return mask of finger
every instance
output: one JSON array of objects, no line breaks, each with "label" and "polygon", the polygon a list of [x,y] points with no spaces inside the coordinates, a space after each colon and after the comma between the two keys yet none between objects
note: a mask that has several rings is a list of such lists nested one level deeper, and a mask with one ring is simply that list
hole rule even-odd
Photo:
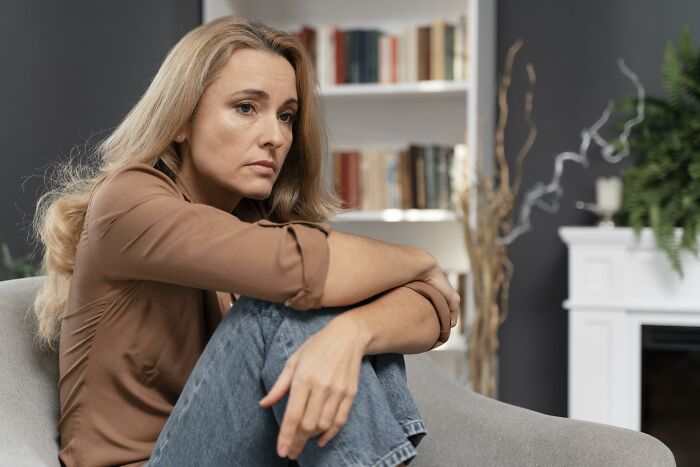
[{"label": "finger", "polygon": [[326,401],[326,403],[319,419],[318,426],[319,430],[323,433],[327,431],[331,428],[341,402],[344,397],[344,393],[333,392]]},{"label": "finger", "polygon": [[335,418],[334,422],[330,429],[322,435],[318,442],[319,447],[325,446],[342,428],[345,424],[354,399],[354,394],[344,397],[339,406]]},{"label": "finger", "polygon": [[308,433],[314,433],[318,428],[318,424],[322,411],[331,392],[329,385],[317,385],[311,388],[311,393],[301,424],[301,428]]},{"label": "finger", "polygon": [[265,397],[259,401],[259,405],[263,407],[268,407],[277,403],[282,399],[290,387],[295,368],[291,365],[286,365],[273,386]]},{"label": "finger", "polygon": [[325,402],[328,397],[330,390],[329,386],[313,385],[310,391],[310,395],[305,410],[290,449],[289,459],[295,459],[303,449],[309,437],[316,433],[318,421]]},{"label": "finger", "polygon": [[277,447],[280,457],[286,457],[289,452],[295,437],[302,416],[305,410],[308,397],[309,397],[309,387],[304,384],[293,384],[291,389],[288,403],[283,416],[278,439]]}]

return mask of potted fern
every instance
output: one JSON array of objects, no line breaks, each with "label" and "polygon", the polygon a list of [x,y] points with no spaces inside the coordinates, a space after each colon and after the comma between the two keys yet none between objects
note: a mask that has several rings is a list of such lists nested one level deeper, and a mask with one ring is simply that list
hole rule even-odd
[{"label": "potted fern", "polygon": [[[643,227],[651,227],[658,247],[666,254],[673,268],[682,279],[683,272],[680,256],[682,250],[690,251],[698,258],[697,236],[700,229],[700,52],[693,49],[687,25],[681,34],[678,46],[669,41],[666,47],[662,69],[663,87],[667,99],[647,97],[645,101],[646,118],[634,128],[630,138],[630,147],[637,156],[637,162],[623,171],[624,184],[621,219],[634,229],[638,238]],[[632,112],[636,107],[636,98],[630,98],[623,103],[622,108]],[[677,228],[683,229],[680,236]]]}]

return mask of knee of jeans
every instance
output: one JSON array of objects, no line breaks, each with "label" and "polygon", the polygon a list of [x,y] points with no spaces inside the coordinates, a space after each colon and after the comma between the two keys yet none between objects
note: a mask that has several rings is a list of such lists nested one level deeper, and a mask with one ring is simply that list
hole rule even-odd
[{"label": "knee of jeans", "polygon": [[282,303],[274,302],[245,296],[241,296],[233,306],[261,314],[269,314],[277,317],[294,318],[302,317],[307,314],[315,314],[320,316],[325,315],[334,315],[349,310],[353,306],[323,307],[318,309],[304,310],[298,310],[287,306]]},{"label": "knee of jeans", "polygon": [[272,310],[280,311],[289,310],[293,310],[285,306],[284,304],[246,296],[240,296],[234,305],[236,307],[247,310],[254,310],[258,312],[269,312]]},{"label": "knee of jeans", "polygon": [[234,304],[232,309],[237,313],[248,313],[260,316],[272,316],[276,318],[283,316],[285,311],[290,309],[284,305],[279,303],[246,296],[240,296]]}]

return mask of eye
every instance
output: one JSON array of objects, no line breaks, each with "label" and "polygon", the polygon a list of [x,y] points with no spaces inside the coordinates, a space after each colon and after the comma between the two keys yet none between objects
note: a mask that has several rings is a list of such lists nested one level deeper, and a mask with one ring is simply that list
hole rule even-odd
[{"label": "eye", "polygon": [[237,110],[245,115],[251,115],[247,110],[251,109],[250,108],[254,109],[253,103],[245,102],[237,105],[235,107]]},{"label": "eye", "polygon": [[295,114],[291,112],[288,112],[281,115],[283,116],[281,117],[285,117],[286,115],[287,119],[286,120],[282,120],[286,123],[293,123],[293,122],[295,118]]}]

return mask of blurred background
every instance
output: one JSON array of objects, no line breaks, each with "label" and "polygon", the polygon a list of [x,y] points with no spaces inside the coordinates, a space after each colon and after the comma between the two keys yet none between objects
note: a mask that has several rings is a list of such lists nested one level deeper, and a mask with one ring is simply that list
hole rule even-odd
[{"label": "blurred background", "polygon": [[[0,18],[2,72],[0,76],[0,137],[4,163],[0,175],[0,238],[14,259],[26,257],[32,250],[28,235],[36,201],[41,193],[46,166],[106,137],[139,99],[171,47],[190,29],[202,23],[206,6],[195,0],[110,1],[76,0],[68,2],[27,0],[2,3]],[[554,0],[500,0],[494,4],[492,94],[481,97],[490,101],[492,123],[496,119],[495,85],[505,63],[507,50],[520,37],[524,42],[514,64],[511,90],[511,118],[505,137],[506,156],[511,163],[529,131],[522,117],[522,102],[527,87],[526,62],[532,63],[537,73],[533,117],[538,126],[538,136],[527,159],[518,205],[526,189],[539,181],[548,181],[552,178],[554,156],[563,151],[579,149],[581,131],[597,120],[610,99],[618,101],[634,94],[635,88],[619,69],[616,60],[621,57],[638,76],[650,96],[663,96],[661,67],[668,41],[677,42],[685,25],[696,40],[700,38],[700,2],[689,0],[662,2],[654,0],[596,0],[563,2]],[[510,314],[499,330],[497,397],[502,401],[556,416],[570,416],[569,359],[569,314],[563,303],[569,296],[570,265],[567,245],[558,234],[561,226],[594,226],[598,218],[591,212],[575,208],[576,201],[592,202],[596,199],[595,181],[598,177],[618,175],[634,158],[609,165],[591,148],[589,169],[573,164],[567,166],[560,183],[564,189],[559,211],[553,214],[535,208],[531,217],[533,228],[511,244],[507,252],[515,268],[510,291]],[[440,117],[433,117],[433,126],[441,126]],[[609,137],[614,132],[606,128],[601,133]],[[234,8],[247,2],[229,2]]]}]

